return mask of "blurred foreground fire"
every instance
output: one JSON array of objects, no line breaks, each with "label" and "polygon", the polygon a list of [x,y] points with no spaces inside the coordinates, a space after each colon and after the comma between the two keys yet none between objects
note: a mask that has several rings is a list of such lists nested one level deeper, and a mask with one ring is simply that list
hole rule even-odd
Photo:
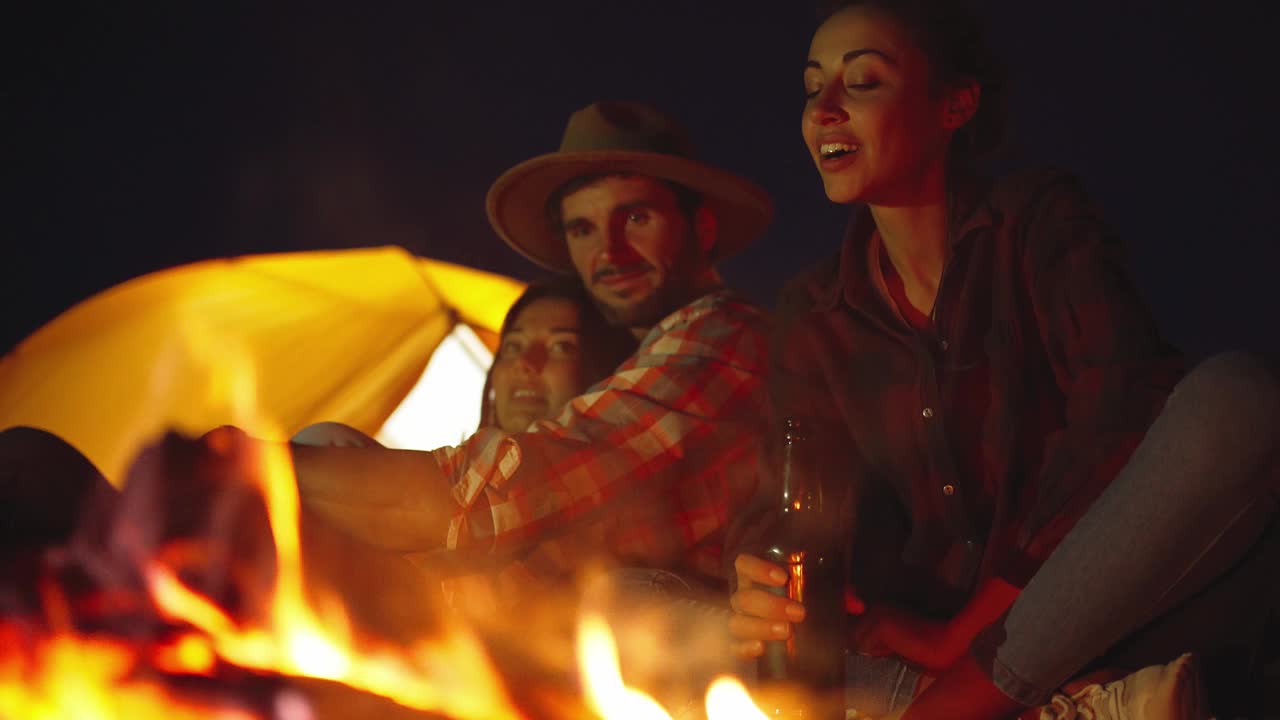
[{"label": "blurred foreground fire", "polygon": [[[408,631],[367,631],[370,616],[393,615],[384,604],[355,614],[346,597],[316,578],[334,572],[322,562],[303,571],[308,526],[302,520],[290,454],[284,446],[245,442],[232,435],[212,435],[200,443],[172,435],[142,454],[123,489],[83,522],[67,547],[52,548],[20,567],[0,567],[0,720],[175,720],[190,718],[304,720],[353,717],[506,720],[541,718],[640,720],[673,717],[656,700],[624,684],[612,628],[597,614],[577,611],[577,679],[571,667],[549,669],[527,652],[510,652],[513,632],[480,628],[410,590],[410,615],[431,620]],[[198,357],[222,359],[211,368],[210,404],[228,408],[236,423],[261,437],[282,437],[258,412],[254,372],[248,356],[193,322],[185,339]],[[720,676],[705,695],[708,720],[764,718],[737,680]],[[355,555],[371,593],[407,584],[370,556]],[[537,629],[540,617],[520,621]]]},{"label": "blurred foreground fire", "polygon": [[[673,717],[657,700],[624,683],[613,632],[602,616],[586,611],[579,618],[576,650],[582,694],[568,687],[552,702],[528,702],[526,669],[495,661],[483,634],[452,614],[423,639],[400,645],[360,631],[337,595],[318,593],[304,581],[299,504],[288,450],[278,445],[254,445],[254,453],[216,448],[230,460],[210,473],[221,482],[229,466],[250,480],[269,521],[272,572],[262,598],[228,591],[208,594],[183,575],[218,553],[189,538],[174,539],[118,519],[144,515],[174,498],[138,500],[126,494],[106,544],[125,551],[140,591],[76,593],[82,582],[46,562],[35,578],[36,609],[23,613],[0,604],[0,720],[63,718],[150,720],[195,718],[304,720],[350,716],[341,700],[323,708],[308,700],[308,690],[321,683],[347,693],[377,696],[430,717],[485,720],[549,717],[642,720]],[[763,718],[739,682],[725,676],[714,681],[706,697],[706,716],[712,720]],[[190,451],[195,443],[169,438],[166,451]],[[243,514],[243,503],[230,510],[208,509],[209,516]],[[234,563],[244,548],[222,550]],[[701,710],[680,709],[679,716],[701,716]],[[95,557],[87,566],[112,564]],[[254,573],[237,566],[223,572]],[[175,469],[165,465],[159,480]]]}]

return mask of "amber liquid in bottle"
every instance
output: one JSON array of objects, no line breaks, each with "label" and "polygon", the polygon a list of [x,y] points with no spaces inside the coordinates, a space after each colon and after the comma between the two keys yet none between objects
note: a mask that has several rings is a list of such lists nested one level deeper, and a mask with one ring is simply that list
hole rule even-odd
[{"label": "amber liquid in bottle", "polygon": [[786,586],[772,590],[806,606],[805,620],[793,626],[788,640],[767,642],[757,670],[761,687],[771,699],[765,703],[776,718],[844,718],[842,697],[846,635],[844,539],[840,533],[838,493],[827,484],[808,444],[805,428],[789,417],[783,424],[778,468],[781,490],[778,526],[766,545],[765,558],[787,569],[789,578]]}]

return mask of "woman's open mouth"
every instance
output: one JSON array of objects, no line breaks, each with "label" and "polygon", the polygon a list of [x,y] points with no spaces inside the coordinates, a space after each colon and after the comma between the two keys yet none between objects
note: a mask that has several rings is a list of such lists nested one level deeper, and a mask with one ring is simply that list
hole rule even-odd
[{"label": "woman's open mouth", "polygon": [[853,163],[860,148],[858,144],[839,142],[825,142],[820,144],[818,149],[819,165],[823,170],[833,171],[841,169]]}]

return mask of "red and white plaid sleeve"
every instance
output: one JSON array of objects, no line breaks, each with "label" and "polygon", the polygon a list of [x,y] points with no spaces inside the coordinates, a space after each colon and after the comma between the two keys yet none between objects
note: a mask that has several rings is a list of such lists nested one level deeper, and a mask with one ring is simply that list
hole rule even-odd
[{"label": "red and white plaid sleeve", "polygon": [[605,553],[614,561],[659,564],[718,576],[722,534],[732,512],[754,485],[754,453],[766,407],[764,380],[766,357],[765,319],[760,310],[724,291],[698,299],[664,319],[614,374],[571,402],[556,421],[540,421],[530,431],[510,434],[491,428],[482,430],[460,446],[434,451],[439,466],[451,480],[458,511],[449,529],[448,544],[455,561],[474,553],[475,567],[512,560],[546,565],[545,572],[565,572],[569,547],[575,564],[587,555]]}]

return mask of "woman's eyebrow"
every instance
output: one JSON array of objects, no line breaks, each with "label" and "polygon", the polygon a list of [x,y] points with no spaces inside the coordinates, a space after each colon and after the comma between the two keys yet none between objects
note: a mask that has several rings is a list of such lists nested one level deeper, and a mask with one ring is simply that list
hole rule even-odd
[{"label": "woman's eyebrow", "polygon": [[[885,53],[879,50],[871,48],[863,48],[846,52],[842,57],[842,63],[846,64],[859,57],[869,54],[877,55],[887,62],[896,65],[896,61],[891,57]],[[821,63],[813,59],[809,59],[804,66],[807,68],[823,69]]]},{"label": "woman's eyebrow", "polygon": [[[580,328],[576,327],[553,327],[546,330],[547,333],[564,333],[581,334]],[[509,335],[516,333],[522,333],[526,332],[526,328],[523,326],[516,326],[511,328],[510,328],[506,334]]]}]

